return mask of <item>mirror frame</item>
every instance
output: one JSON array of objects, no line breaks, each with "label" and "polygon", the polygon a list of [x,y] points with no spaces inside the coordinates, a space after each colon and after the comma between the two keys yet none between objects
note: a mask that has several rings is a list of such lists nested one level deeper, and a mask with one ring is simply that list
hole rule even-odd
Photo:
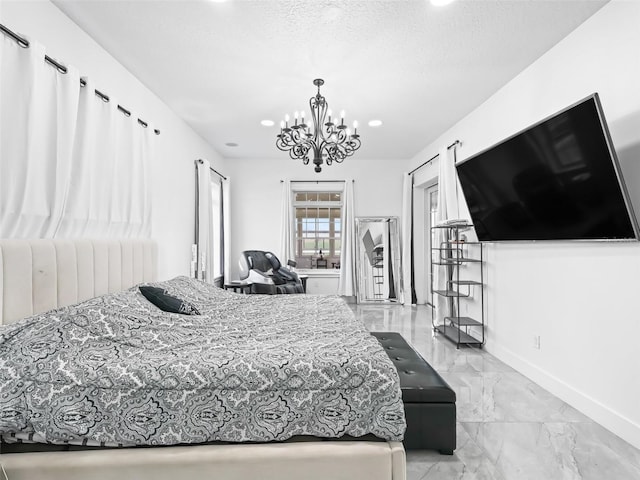
[{"label": "mirror frame", "polygon": [[[391,304],[402,303],[403,293],[403,285],[400,264],[401,260],[400,251],[399,224],[398,217],[388,216],[390,217],[356,217],[356,249],[357,291],[356,297],[357,303]],[[395,298],[367,298],[365,290],[365,266],[363,260],[365,253],[362,243],[362,239],[365,233],[365,225],[371,223],[388,223],[389,227],[390,245],[388,249],[392,259],[392,272],[394,279]]]}]

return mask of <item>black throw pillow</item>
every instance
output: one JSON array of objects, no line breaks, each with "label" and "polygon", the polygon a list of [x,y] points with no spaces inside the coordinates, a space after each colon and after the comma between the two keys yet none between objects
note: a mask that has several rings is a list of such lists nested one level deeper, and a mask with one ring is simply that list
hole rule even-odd
[{"label": "black throw pillow", "polygon": [[139,290],[149,301],[162,310],[166,312],[176,313],[190,315],[200,315],[200,313],[195,306],[190,303],[170,295],[164,290],[158,287],[146,286],[140,286]]}]

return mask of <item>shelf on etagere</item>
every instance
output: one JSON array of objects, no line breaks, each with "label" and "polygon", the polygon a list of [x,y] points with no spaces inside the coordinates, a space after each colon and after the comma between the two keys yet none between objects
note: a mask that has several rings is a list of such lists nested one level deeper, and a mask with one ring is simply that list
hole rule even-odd
[{"label": "shelf on etagere", "polygon": [[435,327],[436,331],[437,331],[457,344],[474,345],[482,345],[483,342],[468,334],[458,328],[454,326],[448,325],[439,325]]},{"label": "shelf on etagere", "polygon": [[433,293],[446,297],[459,297],[457,296],[463,297],[467,297],[470,295],[463,293],[462,293],[456,290],[450,290],[446,289],[448,290],[434,290]]},{"label": "shelf on etagere", "polygon": [[458,327],[463,326],[474,326],[483,327],[482,323],[470,317],[444,317],[445,322],[450,322]]},{"label": "shelf on etagere", "polygon": [[459,250],[463,247],[468,245],[473,246],[480,245],[482,242],[464,241],[458,241],[460,242],[452,241],[446,241],[441,243],[441,245],[451,245],[446,247],[439,246],[441,247],[433,247],[432,250]]},{"label": "shelf on etagere", "polygon": [[463,230],[472,228],[474,226],[471,224],[458,224],[451,223],[447,224],[442,224],[431,227],[433,229],[452,229]]},{"label": "shelf on etagere", "polygon": [[451,283],[456,285],[469,286],[479,286],[483,285],[481,282],[473,280],[452,280]]},{"label": "shelf on etagere", "polygon": [[469,258],[465,257],[455,258],[457,257],[450,257],[452,258],[446,257],[448,258],[439,258],[437,262],[432,262],[432,264],[437,265],[456,265],[460,263],[482,263],[482,261],[478,259]]},{"label": "shelf on etagere", "polygon": [[432,250],[435,251],[456,252],[460,252],[460,256],[462,251],[465,250],[464,246],[471,246],[472,248],[477,245],[480,245],[480,243],[470,242],[452,243],[448,243],[444,242],[443,244],[451,245],[452,246],[447,246],[433,247]]}]

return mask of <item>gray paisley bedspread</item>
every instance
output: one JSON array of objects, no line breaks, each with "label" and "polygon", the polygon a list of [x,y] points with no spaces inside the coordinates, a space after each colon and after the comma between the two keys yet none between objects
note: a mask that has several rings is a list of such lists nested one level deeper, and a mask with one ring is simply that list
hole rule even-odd
[{"label": "gray paisley bedspread", "polygon": [[114,446],[163,445],[216,441],[231,442],[260,442],[284,440],[299,435],[330,437],[374,435],[387,440],[401,440],[406,427],[397,372],[385,353],[341,298],[332,296],[290,295],[269,296],[233,294],[185,276],[152,284],[167,289],[169,293],[192,302],[202,315],[183,315],[163,312],[145,299],[136,287],[31,317],[0,328],[0,434],[5,441],[61,443]]}]

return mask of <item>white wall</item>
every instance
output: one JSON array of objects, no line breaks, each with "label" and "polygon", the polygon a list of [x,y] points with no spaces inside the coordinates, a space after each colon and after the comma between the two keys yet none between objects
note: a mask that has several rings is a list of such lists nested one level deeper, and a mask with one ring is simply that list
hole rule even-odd
[{"label": "white wall", "polygon": [[[637,301],[640,272],[640,245],[636,243],[615,243],[544,242],[527,244],[489,244],[487,271],[488,350],[634,445],[640,448],[640,383],[636,379],[640,363],[636,339],[640,338],[640,318]],[[614,0],[606,6],[411,161],[414,167],[435,153],[440,146],[459,138],[463,143],[458,159],[464,159],[594,92],[599,92],[611,133],[636,210],[640,214],[640,28],[640,2]],[[437,163],[422,173],[423,181],[437,172]],[[533,349],[533,335],[541,335],[541,350]]]},{"label": "white wall", "polygon": [[232,278],[238,277],[237,261],[241,252],[248,249],[270,250],[279,255],[280,243],[282,188],[281,180],[287,178],[291,180],[337,180],[354,179],[355,216],[400,216],[402,207],[402,174],[408,164],[408,160],[400,160],[393,162],[386,160],[369,160],[357,158],[346,159],[343,163],[324,166],[320,174],[315,173],[313,164],[304,166],[301,161],[294,161],[283,152],[283,159],[271,160],[258,159],[246,160],[227,159],[227,171],[232,177],[231,193],[232,217],[231,231],[232,237]]},{"label": "white wall", "polygon": [[45,0],[17,1],[0,0],[0,22],[14,31],[37,41],[45,46],[48,55],[62,62],[77,67],[81,76],[90,77],[97,89],[103,92],[160,131],[155,147],[156,157],[154,161],[152,179],[153,217],[152,224],[152,237],[158,241],[159,251],[158,277],[163,279],[182,274],[189,274],[191,255],[190,245],[194,242],[195,186],[194,159],[207,158],[217,170],[224,172],[224,161],[208,144],[170,110],[162,101],[49,1]]}]

